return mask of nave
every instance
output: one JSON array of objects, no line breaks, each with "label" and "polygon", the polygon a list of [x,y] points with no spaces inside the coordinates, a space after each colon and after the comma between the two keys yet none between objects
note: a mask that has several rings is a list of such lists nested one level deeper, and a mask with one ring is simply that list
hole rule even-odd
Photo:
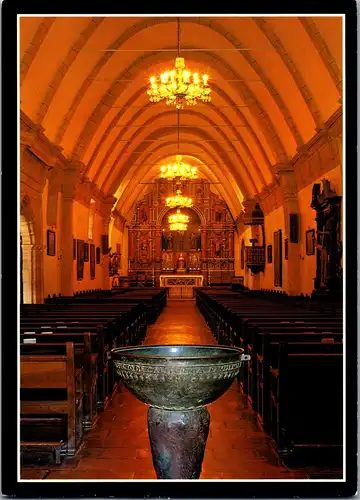
[{"label": "nave", "polygon": [[[84,439],[84,443],[75,457],[64,459],[61,465],[50,464],[42,465],[22,465],[21,479],[75,480],[80,479],[108,479],[112,480],[133,479],[137,480],[156,479],[152,461],[147,428],[147,406],[141,403],[120,383],[111,401],[100,416],[97,425]],[[269,437],[257,427],[254,414],[248,408],[245,397],[241,393],[239,383],[236,379],[231,388],[214,403],[208,407],[211,416],[210,429],[200,479],[285,479],[332,478],[341,477],[342,471],[316,467],[300,468],[289,468],[282,464],[272,450],[269,441]],[[155,323],[148,326],[144,344],[216,344],[215,339],[193,300],[173,301],[169,300]]]},{"label": "nave", "polygon": [[[346,242],[345,235],[343,81],[344,17],[340,15],[160,15],[69,15],[20,15],[18,20],[19,104],[18,168],[20,320],[18,368],[20,373],[18,416],[21,475],[30,491],[35,479],[43,479],[42,488],[51,489],[51,480],[95,480],[92,487],[104,480],[172,478],[229,479],[335,479],[339,483],[349,478],[345,450],[344,402],[353,401],[343,393],[352,377],[343,380],[349,352],[344,326],[343,278]],[[192,447],[181,442],[180,448],[201,457],[209,417],[200,404],[209,405],[211,424],[201,474],[198,466],[155,475],[148,432],[147,407],[132,395],[148,392],[152,415],[160,408],[169,412],[187,411],[201,423]],[[174,344],[218,344],[216,348],[181,349],[175,365],[167,354],[175,351]],[[155,433],[166,442],[174,436],[159,426]],[[124,380],[136,381],[138,392],[125,389]],[[189,458],[176,449],[168,462]],[[173,344],[171,348],[143,349],[150,344]],[[194,363],[188,372],[182,367]]]}]

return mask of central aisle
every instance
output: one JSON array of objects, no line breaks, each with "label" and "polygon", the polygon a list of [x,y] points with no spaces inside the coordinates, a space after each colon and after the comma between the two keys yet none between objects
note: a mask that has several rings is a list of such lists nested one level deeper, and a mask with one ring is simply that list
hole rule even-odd
[{"label": "central aisle", "polygon": [[[61,466],[51,466],[44,472],[43,479],[157,479],[153,468],[147,429],[147,406],[141,403],[121,385],[112,402],[100,417],[98,426],[90,432],[83,448],[74,459],[65,461]],[[265,434],[256,427],[253,416],[249,413],[236,381],[231,388],[213,404],[208,406],[211,417],[210,429],[202,469],[201,479],[282,479],[307,478],[302,472],[293,472],[278,464],[277,458],[272,453]],[[216,344],[213,336],[196,306],[194,301],[169,301],[156,323],[149,326],[145,344]]]}]

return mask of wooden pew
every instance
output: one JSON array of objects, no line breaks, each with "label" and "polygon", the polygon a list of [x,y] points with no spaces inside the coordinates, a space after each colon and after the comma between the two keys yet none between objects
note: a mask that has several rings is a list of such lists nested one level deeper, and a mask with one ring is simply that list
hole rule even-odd
[{"label": "wooden pew", "polygon": [[[22,354],[20,361],[20,384],[21,394],[20,409],[21,417],[27,420],[23,423],[29,427],[29,419],[33,416],[39,424],[39,418],[44,418],[43,423],[48,425],[52,423],[48,418],[66,418],[66,434],[63,439],[53,440],[50,433],[50,440],[36,441],[20,441],[21,451],[25,452],[31,449],[38,451],[42,449],[45,451],[54,450],[58,462],[60,451],[65,451],[68,456],[74,455],[82,437],[80,420],[80,427],[77,417],[77,411],[81,414],[82,394],[81,374],[75,371],[75,357],[74,344],[69,342],[64,345],[53,345],[52,349],[56,349],[63,354],[38,354]],[[54,395],[60,392],[60,396],[57,400]]]},{"label": "wooden pew", "polygon": [[262,339],[260,333],[264,335],[286,333],[288,337],[297,335],[298,341],[305,340],[308,333],[313,333],[324,334],[323,336],[332,338],[334,333],[338,333],[342,336],[342,325],[338,327],[328,324],[324,327],[323,323],[309,323],[311,322],[301,325],[282,324],[280,323],[275,326],[273,322],[270,325],[256,326],[256,330],[253,337],[246,346],[245,352],[251,356],[251,358],[247,365],[248,371],[247,378],[244,377],[242,385],[244,393],[248,395],[248,398],[253,410],[258,412],[258,392],[259,382],[257,378],[257,371],[258,355]]},{"label": "wooden pew", "polygon": [[260,333],[262,344],[261,348],[256,351],[256,370],[254,378],[256,382],[256,389],[252,396],[257,398],[257,403],[255,407],[257,412],[257,420],[259,425],[265,432],[269,432],[270,418],[269,400],[270,388],[270,365],[275,369],[278,365],[278,343],[303,343],[306,345],[313,343],[336,343],[342,345],[343,334],[342,330],[334,332],[299,332],[301,333],[292,332]]},{"label": "wooden pew", "polygon": [[83,388],[84,395],[83,414],[83,426],[84,430],[88,430],[92,428],[97,416],[98,400],[98,372],[97,333],[92,332],[78,333],[73,333],[55,332],[52,334],[46,334],[39,332],[30,334],[21,332],[20,336],[21,350],[22,354],[36,352],[36,346],[45,346],[48,353],[52,344],[64,344],[67,342],[73,342],[75,347],[75,366],[77,369],[82,368]]},{"label": "wooden pew", "polygon": [[343,422],[343,361],[342,346],[338,344],[316,344],[279,343],[278,368],[270,367],[271,381],[270,404],[270,430],[274,446],[279,456],[290,463],[301,459],[308,463],[312,459],[318,461],[321,457],[324,461],[331,458],[341,463],[342,454]]}]

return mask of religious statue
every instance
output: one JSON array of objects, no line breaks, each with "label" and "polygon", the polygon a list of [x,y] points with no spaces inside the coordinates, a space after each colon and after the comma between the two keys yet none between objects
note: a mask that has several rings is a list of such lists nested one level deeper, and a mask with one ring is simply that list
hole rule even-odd
[{"label": "religious statue", "polygon": [[162,250],[164,251],[168,250],[168,239],[165,233],[163,231],[162,234]]},{"label": "religious statue", "polygon": [[196,243],[195,247],[197,251],[200,251],[201,249],[201,236],[202,235],[198,234],[196,236]]},{"label": "religious statue", "polygon": [[177,272],[182,273],[180,272],[185,273],[186,271],[185,264],[185,260],[182,253],[181,253],[178,259],[177,266]]},{"label": "religious statue", "polygon": [[214,243],[214,252],[216,257],[221,257],[221,242],[219,240],[215,240]]},{"label": "religious statue", "polygon": [[171,232],[167,238],[167,248],[168,250],[172,250],[173,248],[173,242]]},{"label": "religious statue", "polygon": [[193,231],[189,237],[190,241],[190,247],[191,249],[195,249],[196,247],[196,235]]},{"label": "religious statue", "polygon": [[146,222],[148,218],[147,217],[146,209],[144,207],[142,210],[142,219],[141,217],[142,222]]},{"label": "religious statue", "polygon": [[109,264],[110,276],[114,276],[118,274],[118,272],[120,265],[120,256],[116,253],[112,253],[114,254],[109,254],[110,259]]},{"label": "religious statue", "polygon": [[326,179],[322,179],[323,188],[322,193],[320,184],[314,184],[312,192],[312,198],[311,207],[316,211],[317,237],[317,248],[316,275],[314,279],[314,289],[313,293],[340,294],[342,290],[342,264],[341,260],[342,256],[341,229],[341,202],[342,198],[336,194],[336,191],[331,189],[330,182]]}]

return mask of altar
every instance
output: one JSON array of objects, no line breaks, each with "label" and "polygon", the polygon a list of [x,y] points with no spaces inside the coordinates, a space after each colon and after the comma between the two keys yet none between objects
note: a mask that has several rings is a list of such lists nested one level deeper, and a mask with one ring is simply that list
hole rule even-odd
[{"label": "altar", "polygon": [[169,298],[194,298],[194,287],[203,287],[203,275],[197,274],[184,274],[180,275],[170,274],[165,274],[160,276],[160,287],[164,287],[168,288],[168,294]]}]

